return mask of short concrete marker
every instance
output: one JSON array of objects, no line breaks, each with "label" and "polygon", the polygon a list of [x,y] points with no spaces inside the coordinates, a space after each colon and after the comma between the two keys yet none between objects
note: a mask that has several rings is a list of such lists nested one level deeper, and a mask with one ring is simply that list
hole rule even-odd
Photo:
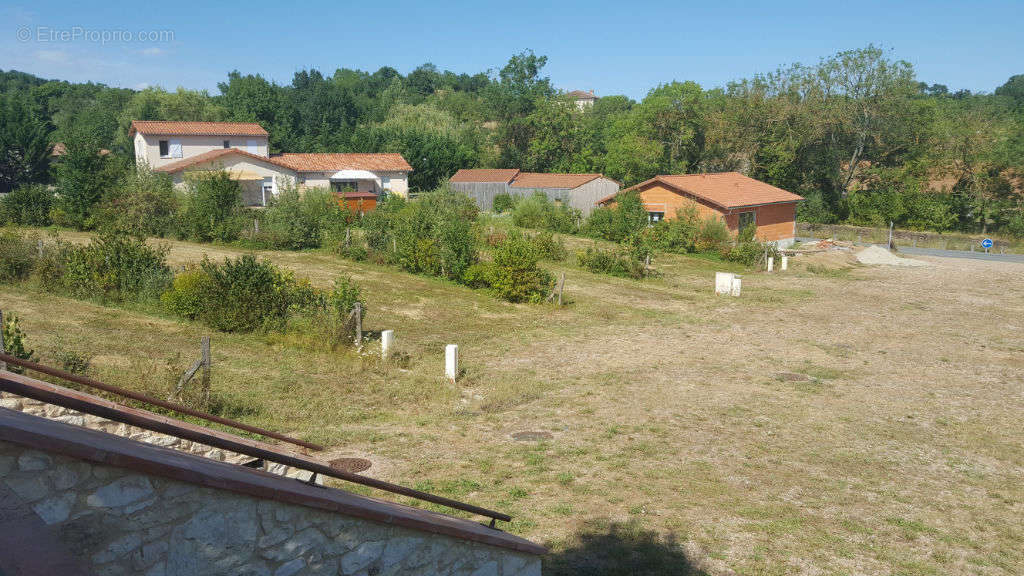
[{"label": "short concrete marker", "polygon": [[735,275],[734,273],[716,272],[715,281],[715,293],[719,295],[728,294],[731,292]]},{"label": "short concrete marker", "polygon": [[767,272],[772,272],[774,268],[774,257],[768,257],[767,260],[767,264],[766,266]]},{"label": "short concrete marker", "polygon": [[784,255],[781,256],[780,271],[784,271],[788,270],[788,256]]},{"label": "short concrete marker", "polygon": [[447,378],[454,382],[458,373],[458,345],[454,344],[448,344],[445,349],[445,374]]},{"label": "short concrete marker", "polygon": [[733,297],[739,297],[741,293],[741,278],[737,277],[733,277],[730,293]]},{"label": "short concrete marker", "polygon": [[394,337],[394,330],[385,330],[381,332],[381,350],[382,358],[387,359],[393,347]]}]

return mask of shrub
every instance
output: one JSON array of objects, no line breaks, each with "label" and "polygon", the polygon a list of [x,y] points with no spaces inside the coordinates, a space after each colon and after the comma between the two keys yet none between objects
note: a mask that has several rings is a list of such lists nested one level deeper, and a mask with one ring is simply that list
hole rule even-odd
[{"label": "shrub", "polygon": [[135,301],[158,297],[171,282],[172,276],[166,264],[167,247],[152,248],[142,240],[114,234],[102,234],[83,247],[59,240],[46,250],[38,265],[39,275],[42,286],[47,290],[66,293],[78,298],[97,298],[103,301]]},{"label": "shrub", "polygon": [[182,209],[179,214],[178,223],[178,233],[181,238],[204,242],[216,241],[227,242],[238,240],[244,224],[241,186],[225,171],[199,173],[188,180]]},{"label": "shrub", "polygon": [[31,184],[18,187],[0,199],[0,222],[5,222],[34,226],[46,226],[51,224],[50,213],[54,200],[54,194],[47,186],[40,184]]},{"label": "shrub", "polygon": [[13,230],[0,229],[0,282],[10,282],[27,278],[35,267],[37,259],[37,248],[38,236],[34,235],[23,236]]},{"label": "shrub", "polygon": [[678,210],[675,219],[668,219],[660,221],[642,231],[645,240],[651,247],[662,251],[678,253],[691,253],[695,251],[701,219],[695,206],[684,206]]},{"label": "shrub", "polygon": [[777,261],[780,254],[776,244],[759,242],[755,237],[756,227],[751,225],[740,231],[735,246],[727,246],[721,250],[724,259],[753,267],[765,264],[766,257],[774,257]]},{"label": "shrub", "polygon": [[510,233],[504,242],[494,249],[492,254],[493,258],[489,281],[490,287],[498,297],[511,302],[540,302],[551,290],[554,284],[554,278],[550,273],[538,267],[539,254],[534,243],[519,233]]},{"label": "shrub", "polygon": [[512,195],[505,193],[501,193],[496,195],[493,201],[493,211],[499,214],[512,211],[515,207],[516,203]]},{"label": "shrub", "polygon": [[544,193],[537,192],[532,195],[518,201],[515,205],[512,215],[514,225],[519,227],[548,230],[553,232],[574,233],[578,231],[580,218],[580,212],[565,205],[552,203]]},{"label": "shrub", "polygon": [[476,238],[473,227],[478,211],[474,201],[464,195],[442,189],[421,195],[414,201],[393,203],[388,199],[383,210],[371,212],[364,223],[367,243],[371,250],[382,255],[381,260],[396,263],[408,271],[458,280],[467,268],[477,260]]},{"label": "shrub", "polygon": [[196,267],[184,271],[175,277],[172,287],[160,297],[167,312],[181,317],[198,320],[211,327],[226,332],[242,332],[283,330],[290,318],[296,315],[310,315],[335,325],[337,319],[345,317],[357,301],[361,302],[361,294],[357,285],[348,278],[339,279],[330,293],[312,287],[308,280],[295,278],[293,273],[281,270],[268,261],[258,260],[252,255],[244,255],[236,259],[226,259],[220,264],[205,259]]},{"label": "shrub", "polygon": [[[3,314],[3,322],[0,328],[2,331],[4,346],[6,353],[19,359],[31,361],[37,361],[38,359],[35,355],[33,350],[28,350],[25,343],[26,335],[21,329],[19,317],[13,313],[9,312]],[[13,372],[21,374],[25,371],[21,367],[8,364],[7,369]]]},{"label": "shrub", "polygon": [[592,272],[637,279],[642,279],[648,275],[648,271],[643,260],[637,258],[637,253],[628,249],[602,249],[595,247],[588,247],[586,251],[577,252],[577,261],[580,266]]},{"label": "shrub", "polygon": [[171,178],[165,174],[155,173],[144,166],[127,173],[103,200],[96,209],[96,221],[99,228],[117,233],[122,233],[141,238],[152,236],[162,237],[168,235],[174,230],[178,207],[178,201]]},{"label": "shrub", "polygon": [[715,217],[710,217],[701,221],[698,227],[695,243],[695,251],[703,253],[715,253],[720,252],[730,244],[730,233],[725,223],[721,218]]},{"label": "shrub", "polygon": [[259,232],[254,234],[251,239],[253,245],[267,248],[297,250],[320,247],[326,237],[330,237],[332,232],[343,230],[346,226],[349,213],[341,208],[335,195],[326,189],[311,189],[301,192],[292,185],[282,189],[263,211],[259,212]]},{"label": "shrub", "polygon": [[555,238],[553,233],[545,230],[535,235],[530,239],[539,258],[552,261],[564,261],[568,256],[568,252],[564,244],[561,240]]},{"label": "shrub", "polygon": [[644,230],[649,224],[649,216],[638,193],[632,191],[618,194],[615,206],[600,207],[594,210],[583,226],[582,232],[586,235],[596,238],[619,242]]}]

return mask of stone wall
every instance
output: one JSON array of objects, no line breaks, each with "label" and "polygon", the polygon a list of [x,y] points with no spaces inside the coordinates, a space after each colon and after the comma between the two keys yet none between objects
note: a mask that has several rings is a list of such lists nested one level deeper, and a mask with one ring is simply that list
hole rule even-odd
[{"label": "stone wall", "polygon": [[0,479],[24,506],[28,506],[53,530],[67,549],[100,576],[143,574],[147,576],[214,575],[289,576],[299,574],[388,575],[409,574],[528,576],[540,575],[540,557],[481,543],[346,516],[342,514],[206,487],[28,448],[0,440]]},{"label": "stone wall", "polygon": [[[176,437],[113,421],[77,411],[0,391],[0,407],[19,411],[53,420],[100,431],[151,444],[201,456],[209,459],[236,464],[243,464],[254,459],[249,456],[220,449]],[[307,481],[314,475],[310,472],[271,462],[265,462],[261,469],[291,478],[295,478]],[[316,483],[323,484],[323,476],[317,476]]]}]

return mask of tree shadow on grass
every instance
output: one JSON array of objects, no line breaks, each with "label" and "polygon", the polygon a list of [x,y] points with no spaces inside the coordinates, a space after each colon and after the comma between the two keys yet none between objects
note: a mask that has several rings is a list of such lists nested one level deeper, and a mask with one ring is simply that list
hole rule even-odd
[{"label": "tree shadow on grass", "polygon": [[681,544],[672,535],[664,536],[633,523],[617,523],[589,522],[584,524],[573,538],[544,559],[543,572],[544,576],[623,576],[646,575],[707,576],[707,572],[700,566],[698,561],[689,557]]}]

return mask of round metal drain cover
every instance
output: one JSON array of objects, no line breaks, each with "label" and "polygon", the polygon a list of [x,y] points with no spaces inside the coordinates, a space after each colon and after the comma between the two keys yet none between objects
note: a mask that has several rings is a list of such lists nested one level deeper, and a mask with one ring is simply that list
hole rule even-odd
[{"label": "round metal drain cover", "polygon": [[552,433],[544,431],[524,431],[514,433],[511,435],[513,439],[520,441],[536,441],[552,439]]},{"label": "round metal drain cover", "polygon": [[370,468],[372,464],[368,459],[360,458],[347,458],[338,458],[330,461],[331,467],[337,470],[349,473],[356,473],[364,471]]}]

